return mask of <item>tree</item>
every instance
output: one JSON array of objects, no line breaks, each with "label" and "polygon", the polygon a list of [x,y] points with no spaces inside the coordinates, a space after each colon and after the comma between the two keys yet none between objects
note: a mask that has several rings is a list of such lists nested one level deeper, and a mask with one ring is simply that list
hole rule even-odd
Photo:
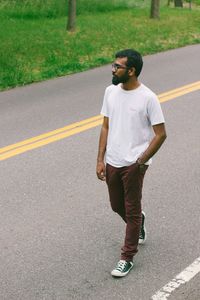
[{"label": "tree", "polygon": [[68,15],[67,30],[72,32],[75,31],[76,25],[76,0],[68,0]]},{"label": "tree", "polygon": [[183,3],[182,0],[174,0],[175,7],[183,7]]},{"label": "tree", "polygon": [[160,0],[151,0],[151,8],[150,17],[153,18],[157,18],[157,19],[159,18],[159,14]]}]

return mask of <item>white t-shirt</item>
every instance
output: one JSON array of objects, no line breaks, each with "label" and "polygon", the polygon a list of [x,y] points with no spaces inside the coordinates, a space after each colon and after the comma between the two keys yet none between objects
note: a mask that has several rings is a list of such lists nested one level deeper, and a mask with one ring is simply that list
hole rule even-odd
[{"label": "white t-shirt", "polygon": [[[118,86],[113,85],[106,87],[101,114],[109,118],[109,127],[106,151],[106,162],[115,167],[119,167],[128,166],[136,162],[136,161],[147,148],[153,137],[153,133],[152,126],[158,124],[164,123],[164,118],[158,98],[149,88],[142,84],[136,89],[127,91],[122,88],[120,83]],[[150,165],[151,159],[145,163]]]}]

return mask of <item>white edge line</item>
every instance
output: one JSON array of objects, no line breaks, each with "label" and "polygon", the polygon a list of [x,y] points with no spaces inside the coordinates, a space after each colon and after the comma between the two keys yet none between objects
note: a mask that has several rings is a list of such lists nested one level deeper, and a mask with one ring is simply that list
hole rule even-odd
[{"label": "white edge line", "polygon": [[173,279],[164,286],[151,297],[152,300],[167,300],[167,299],[175,289],[177,289],[179,286],[188,282],[196,275],[200,272],[200,257],[199,257],[190,265],[180,273]]}]

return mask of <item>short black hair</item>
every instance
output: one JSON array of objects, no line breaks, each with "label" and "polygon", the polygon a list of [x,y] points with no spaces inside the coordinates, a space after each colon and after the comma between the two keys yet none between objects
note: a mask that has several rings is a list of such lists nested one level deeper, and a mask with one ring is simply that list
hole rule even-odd
[{"label": "short black hair", "polygon": [[128,68],[134,67],[136,71],[136,76],[138,77],[140,74],[143,66],[143,62],[141,54],[137,51],[133,49],[126,49],[124,50],[119,51],[115,54],[115,58],[118,58],[127,57],[127,62],[126,64]]}]

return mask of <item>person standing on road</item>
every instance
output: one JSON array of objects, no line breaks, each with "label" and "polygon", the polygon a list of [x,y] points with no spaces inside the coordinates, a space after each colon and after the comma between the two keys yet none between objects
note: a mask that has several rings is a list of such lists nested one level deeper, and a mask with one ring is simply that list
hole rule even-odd
[{"label": "person standing on road", "polygon": [[147,169],[151,162],[151,157],[156,153],[163,143],[166,138],[166,133],[163,114],[157,96],[147,87],[138,81],[138,77],[142,69],[143,61],[139,52],[131,49],[126,49],[116,53],[115,57],[115,61],[112,66],[112,84],[106,88],[101,113],[104,117],[99,140],[99,145],[96,170],[97,177],[101,180],[107,183],[111,206],[113,211],[119,214],[126,223],[126,230],[124,244],[121,250],[121,258],[117,264],[116,268],[110,272],[112,276],[121,277],[126,276],[133,266],[133,258],[138,251],[138,243],[143,243],[146,238],[146,233],[144,224],[145,216],[141,208],[142,189],[144,176]]}]

